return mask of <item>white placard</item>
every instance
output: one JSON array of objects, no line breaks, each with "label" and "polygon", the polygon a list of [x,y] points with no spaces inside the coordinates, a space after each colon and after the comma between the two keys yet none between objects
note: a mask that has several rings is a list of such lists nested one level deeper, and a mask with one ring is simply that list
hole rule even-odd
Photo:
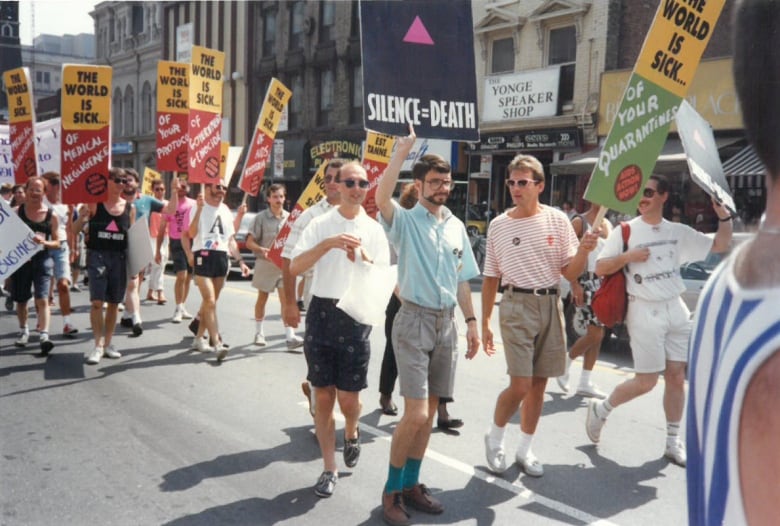
[{"label": "white placard", "polygon": [[560,65],[548,68],[535,70],[528,70],[518,73],[507,75],[496,75],[485,77],[482,121],[487,122],[497,122],[533,118],[555,116],[557,112],[560,74]]},{"label": "white placard", "polygon": [[30,259],[33,255],[42,250],[42,246],[33,241],[34,233],[21,219],[13,209],[0,198],[0,283],[4,280]]},{"label": "white placard", "polygon": [[138,274],[143,269],[152,262],[153,258],[152,247],[150,241],[150,232],[147,217],[141,217],[128,229],[128,246],[127,269],[128,277]]},{"label": "white placard", "polygon": [[191,62],[191,52],[193,43],[194,31],[192,22],[176,26],[176,62],[188,63]]}]

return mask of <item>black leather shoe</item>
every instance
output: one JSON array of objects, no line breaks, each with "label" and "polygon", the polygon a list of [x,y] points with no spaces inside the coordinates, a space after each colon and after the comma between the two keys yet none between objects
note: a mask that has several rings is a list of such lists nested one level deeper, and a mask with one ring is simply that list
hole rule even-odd
[{"label": "black leather shoe", "polygon": [[463,420],[455,418],[451,418],[447,420],[437,419],[437,427],[445,430],[461,428],[464,424]]},{"label": "black leather shoe", "polygon": [[361,450],[360,439],[360,433],[358,428],[356,438],[352,439],[347,439],[345,433],[344,442],[344,447],[343,454],[345,465],[351,468],[357,465],[360,455]]}]

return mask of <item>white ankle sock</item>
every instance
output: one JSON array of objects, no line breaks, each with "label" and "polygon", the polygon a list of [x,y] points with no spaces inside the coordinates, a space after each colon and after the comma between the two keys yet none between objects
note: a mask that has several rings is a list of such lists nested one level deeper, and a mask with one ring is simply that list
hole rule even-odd
[{"label": "white ankle sock", "polygon": [[285,327],[285,332],[287,341],[288,340],[293,339],[293,338],[295,335],[294,329],[291,327]]},{"label": "white ankle sock", "polygon": [[505,427],[499,427],[494,423],[492,423],[489,432],[489,439],[491,446],[496,447],[502,444],[504,439],[505,433]]},{"label": "white ankle sock", "polygon": [[588,371],[583,369],[581,373],[579,386],[583,387],[587,386],[591,383],[590,382],[591,371]]},{"label": "white ankle sock", "polygon": [[257,319],[255,320],[256,326],[256,333],[263,334],[264,334],[263,324],[264,320],[262,319]]},{"label": "white ankle sock", "polygon": [[517,453],[518,458],[525,458],[529,454],[534,434],[527,434],[521,431],[520,434],[520,442],[518,446]]},{"label": "white ankle sock", "polygon": [[680,421],[676,422],[667,422],[667,444],[674,443],[679,439]]}]

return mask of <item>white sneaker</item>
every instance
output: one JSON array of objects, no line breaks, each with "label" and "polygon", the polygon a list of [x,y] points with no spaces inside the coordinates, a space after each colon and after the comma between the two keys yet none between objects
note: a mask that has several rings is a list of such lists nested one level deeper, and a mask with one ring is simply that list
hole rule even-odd
[{"label": "white sneaker", "polygon": [[103,352],[105,356],[109,358],[116,359],[121,358],[122,354],[118,351],[117,351],[113,343],[106,347],[105,347]]},{"label": "white sneaker", "polygon": [[685,448],[680,440],[678,439],[671,443],[667,442],[665,450],[664,457],[668,459],[673,463],[682,467],[686,466],[687,457]]},{"label": "white sneaker", "polygon": [[206,353],[212,352],[213,348],[208,344],[207,338],[200,338],[196,336],[194,339],[194,346],[193,348],[199,352]]},{"label": "white sneaker", "polygon": [[556,377],[556,380],[560,388],[563,392],[568,394],[569,392],[569,376],[568,372],[563,375]]},{"label": "white sneaker", "polygon": [[255,336],[254,340],[254,344],[258,346],[266,346],[267,343],[265,338],[263,334],[261,333],[256,333]]},{"label": "white sneaker", "polygon": [[27,344],[29,340],[29,333],[27,332],[20,332],[18,338],[15,342],[15,346],[20,347],[25,347]]},{"label": "white sneaker", "polygon": [[286,340],[287,347],[288,351],[296,350],[300,348],[304,345],[304,339],[297,335],[293,335],[292,338]]},{"label": "white sneaker", "polygon": [[599,417],[596,412],[596,406],[599,402],[594,399],[590,399],[588,406],[585,426],[588,437],[593,443],[598,443],[600,439],[600,433],[607,419]]},{"label": "white sneaker", "polygon": [[65,323],[63,327],[63,333],[65,336],[72,337],[76,334],[78,333],[78,328],[69,323]]},{"label": "white sneaker", "polygon": [[99,363],[101,358],[103,355],[103,348],[98,346],[93,349],[92,351],[87,354],[86,359],[86,363],[91,365],[95,365]]},{"label": "white sneaker", "polygon": [[534,477],[541,477],[545,473],[542,465],[533,453],[529,452],[524,458],[516,454],[516,461],[524,472],[528,475]]},{"label": "white sneaker", "polygon": [[584,397],[601,399],[602,400],[606,398],[607,394],[599,389],[593,383],[589,383],[585,385],[580,384],[576,392],[577,395]]},{"label": "white sneaker", "polygon": [[180,309],[176,309],[172,318],[172,322],[175,323],[181,323],[183,318],[183,314]]},{"label": "white sneaker", "polygon": [[502,444],[497,447],[493,447],[490,442],[490,437],[489,433],[485,433],[484,438],[487,464],[490,471],[497,474],[504,473],[508,468],[506,462],[504,448]]},{"label": "white sneaker", "polygon": [[182,307],[181,311],[182,317],[183,319],[188,320],[193,318],[193,315],[189,313],[186,309],[187,308]]}]

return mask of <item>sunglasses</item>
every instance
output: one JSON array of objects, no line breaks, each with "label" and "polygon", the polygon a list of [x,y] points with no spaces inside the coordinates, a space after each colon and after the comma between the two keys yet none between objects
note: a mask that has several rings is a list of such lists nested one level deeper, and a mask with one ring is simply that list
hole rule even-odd
[{"label": "sunglasses", "polygon": [[221,185],[213,185],[214,190],[221,191],[225,191],[227,190],[227,186]]},{"label": "sunglasses", "polygon": [[520,187],[525,187],[531,184],[537,184],[540,182],[532,179],[522,179],[518,180],[506,179],[506,185],[511,188],[516,185]]},{"label": "sunglasses", "polygon": [[658,193],[662,193],[652,188],[645,188],[643,191],[643,197],[648,198],[652,198]]},{"label": "sunglasses", "polygon": [[347,188],[354,188],[356,184],[362,189],[366,189],[370,186],[370,182],[366,180],[345,179],[341,181]]},{"label": "sunglasses", "polygon": [[154,191],[163,191],[166,189],[163,187],[157,187],[152,190]]},{"label": "sunglasses", "polygon": [[127,183],[128,181],[128,179],[124,178],[113,178],[112,181],[117,184],[123,185]]}]

